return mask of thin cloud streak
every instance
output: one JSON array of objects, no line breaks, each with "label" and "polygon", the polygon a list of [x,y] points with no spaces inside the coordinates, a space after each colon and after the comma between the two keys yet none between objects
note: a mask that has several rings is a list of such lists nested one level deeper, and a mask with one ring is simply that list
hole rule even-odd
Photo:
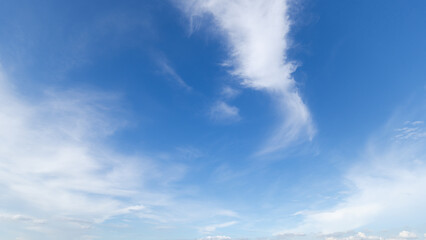
[{"label": "thin cloud streak", "polygon": [[0,214],[0,220],[7,221],[17,221],[32,224],[43,224],[47,221],[46,220],[42,219],[40,219],[29,216],[17,214]]},{"label": "thin cloud streak", "polygon": [[214,232],[219,228],[224,228],[229,227],[238,223],[237,221],[231,221],[229,222],[228,222],[217,224],[207,226],[202,229],[202,232],[209,233]]},{"label": "thin cloud streak", "polygon": [[238,78],[243,86],[254,89],[268,92],[277,104],[277,109],[281,116],[282,120],[277,130],[265,144],[259,152],[261,154],[270,153],[284,148],[295,142],[313,138],[315,132],[309,110],[301,98],[292,75],[297,66],[288,60],[286,54],[288,47],[287,35],[290,28],[290,21],[287,16],[288,2],[284,0],[269,0],[265,1],[245,0],[211,0],[205,1],[194,0],[176,4],[182,7],[191,18],[191,22],[198,17],[210,17],[214,25],[218,27],[218,32],[224,36],[229,47],[229,60],[226,64],[232,67],[231,74]]},{"label": "thin cloud streak", "polygon": [[171,67],[168,61],[163,57],[164,58],[158,58],[157,62],[163,74],[167,77],[172,80],[176,83],[181,87],[187,91],[191,91],[192,89],[192,87],[187,84],[181,77],[180,75],[176,73],[175,69]]}]

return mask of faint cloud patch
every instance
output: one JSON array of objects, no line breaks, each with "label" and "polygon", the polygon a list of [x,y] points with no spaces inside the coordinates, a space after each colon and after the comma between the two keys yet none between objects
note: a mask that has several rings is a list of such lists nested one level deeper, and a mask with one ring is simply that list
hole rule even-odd
[{"label": "faint cloud patch", "polygon": [[224,228],[229,227],[238,223],[237,221],[229,221],[231,222],[227,222],[218,224],[209,225],[202,228],[201,227],[201,232],[206,233],[210,233],[214,232],[219,228]]},{"label": "faint cloud patch", "polygon": [[46,220],[44,219],[35,218],[30,216],[17,214],[0,214],[0,220],[5,221],[17,221],[25,223],[34,224],[42,224],[46,223]]},{"label": "faint cloud patch", "polygon": [[223,101],[217,101],[211,108],[209,114],[212,120],[219,122],[226,123],[231,123],[239,121],[241,118],[239,114],[239,110],[237,107],[229,105],[229,104]]},{"label": "faint cloud patch", "polygon": [[219,98],[210,108],[209,114],[212,120],[216,122],[225,123],[232,123],[241,120],[238,107],[230,105],[228,102],[234,98],[239,95],[240,91],[237,90],[229,86],[224,86],[220,93]]},{"label": "faint cloud patch", "polygon": [[216,215],[220,216],[235,217],[239,217],[239,214],[237,212],[230,210],[226,210],[227,209],[223,210],[219,210]]},{"label": "faint cloud patch", "polygon": [[232,99],[239,95],[240,93],[240,91],[236,89],[229,86],[224,86],[226,87],[223,87],[221,92],[221,96],[226,99]]},{"label": "faint cloud patch", "polygon": [[180,146],[182,147],[177,147],[176,149],[178,156],[184,159],[192,160],[193,159],[197,159],[203,156],[204,155],[202,151],[194,147],[190,146]]},{"label": "faint cloud patch", "polygon": [[416,140],[422,138],[426,137],[426,129],[424,126],[424,121],[406,121],[403,127],[395,129],[396,134],[395,135],[392,139],[396,141]]}]

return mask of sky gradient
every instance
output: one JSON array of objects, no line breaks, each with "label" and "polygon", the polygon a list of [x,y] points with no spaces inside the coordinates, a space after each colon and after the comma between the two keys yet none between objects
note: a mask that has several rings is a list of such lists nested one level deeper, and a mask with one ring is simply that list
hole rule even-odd
[{"label": "sky gradient", "polygon": [[273,240],[391,240],[426,239],[426,53],[426,2],[422,0],[361,0],[357,1],[341,0],[258,0],[70,1],[44,1],[3,0],[0,6],[0,239],[23,240],[87,240],[91,239],[218,240],[252,239]]}]

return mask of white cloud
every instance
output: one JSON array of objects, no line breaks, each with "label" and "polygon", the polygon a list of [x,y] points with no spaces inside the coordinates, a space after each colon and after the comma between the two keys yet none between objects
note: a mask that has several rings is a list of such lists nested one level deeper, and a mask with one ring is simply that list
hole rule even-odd
[{"label": "white cloud", "polygon": [[417,238],[417,235],[415,233],[404,230],[405,231],[401,231],[398,236],[401,238],[408,239]]},{"label": "white cloud", "polygon": [[209,114],[212,119],[216,121],[225,122],[232,122],[240,120],[239,110],[237,107],[228,105],[227,103],[222,101],[217,101],[211,108]]},{"label": "white cloud", "polygon": [[99,143],[102,138],[114,132],[120,124],[109,120],[102,107],[103,96],[95,93],[65,92],[60,94],[52,92],[43,100],[30,102],[18,98],[5,78],[1,75],[0,80],[1,101],[0,106],[0,156],[2,160],[0,166],[0,182],[2,186],[2,192],[7,195],[6,199],[10,201],[25,202],[40,210],[51,212],[59,215],[70,216],[75,215],[88,218],[94,221],[100,221],[120,212],[122,208],[127,208],[127,204],[117,198],[127,198],[132,196],[137,178],[137,168],[129,158],[110,151]]},{"label": "white cloud", "polygon": [[368,235],[362,232],[359,232],[355,234],[351,233],[347,233],[337,232],[338,233],[333,233],[324,235],[320,235],[320,239],[321,238],[325,240],[384,240],[385,238],[380,236],[370,235]]},{"label": "white cloud", "polygon": [[[61,235],[61,239],[76,239],[77,230],[68,236],[65,233],[53,233],[53,229],[58,229],[56,225],[60,223],[62,229],[65,225],[83,230],[114,216],[131,214],[143,217],[164,219],[163,211],[176,213],[172,194],[165,191],[167,183],[181,178],[185,171],[185,167],[175,164],[163,165],[146,157],[125,155],[115,151],[113,147],[105,143],[106,138],[125,125],[114,96],[97,92],[77,91],[49,91],[40,98],[32,99],[22,97],[0,69],[0,190],[2,194],[0,201],[0,212],[13,212],[17,214],[0,214],[0,220],[4,220],[27,224],[43,223],[36,231],[47,231],[47,235],[55,239],[56,234]],[[154,207],[159,211],[152,211]]]},{"label": "white cloud", "polygon": [[[22,96],[0,70],[0,193],[0,221],[4,221],[15,227],[17,232],[28,231],[36,231],[42,235],[44,239],[80,239],[108,219],[121,220],[129,215],[143,219],[144,223],[162,226],[198,225],[201,220],[220,221],[224,218],[233,219],[239,217],[236,212],[197,199],[197,191],[190,187],[174,184],[183,177],[187,170],[186,166],[166,160],[154,160],[141,154],[135,155],[123,154],[107,143],[114,133],[127,124],[120,118],[122,113],[115,97],[105,93],[81,91],[57,91],[51,90],[41,97],[30,99]],[[208,229],[226,227],[219,224]],[[194,198],[188,199],[188,194]]]},{"label": "white cloud", "polygon": [[[395,137],[389,135],[394,127],[389,124],[382,135],[380,134],[369,142],[361,160],[356,163],[347,173],[344,180],[348,183],[348,194],[335,206],[327,210],[305,213],[303,222],[296,230],[303,232],[322,232],[326,233],[347,231],[367,226],[380,226],[384,228],[401,227],[402,222],[405,225],[415,224],[422,220],[420,216],[426,214],[426,207],[424,203],[426,199],[426,156],[426,136],[420,137],[414,134],[404,137],[404,141],[395,141]],[[404,231],[399,237],[414,236]]]},{"label": "white cloud", "polygon": [[[97,117],[101,115],[93,104],[81,99],[50,99],[42,104],[32,105],[23,102],[8,94],[2,87],[1,122],[3,123],[0,132],[1,143],[0,154],[2,161],[0,168],[1,175],[0,180],[6,187],[3,192],[22,201],[26,201],[45,210],[58,211],[65,215],[83,214],[93,219],[102,220],[121,208],[125,207],[122,202],[114,199],[114,197],[129,197],[135,185],[130,183],[136,180],[136,173],[125,158],[111,153],[91,142],[85,142],[89,138],[95,138],[110,132],[115,128]],[[94,193],[98,197],[89,197]]]},{"label": "white cloud", "polygon": [[297,66],[287,60],[286,51],[289,47],[287,37],[290,27],[290,21],[287,14],[289,3],[285,0],[268,0],[264,1],[250,0],[192,0],[178,3],[191,16],[191,20],[201,16],[211,16],[213,22],[219,29],[220,34],[225,37],[229,47],[229,54],[230,58],[228,64],[233,68],[232,74],[241,80],[241,84],[246,87],[268,92],[277,103],[277,108],[283,120],[279,125],[278,129],[261,150],[260,153],[269,153],[283,148],[300,139],[311,139],[315,132],[308,109],[300,97],[295,81],[291,75]]},{"label": "white cloud", "polygon": [[229,240],[232,238],[228,236],[208,236],[206,237],[198,239],[201,240]]}]

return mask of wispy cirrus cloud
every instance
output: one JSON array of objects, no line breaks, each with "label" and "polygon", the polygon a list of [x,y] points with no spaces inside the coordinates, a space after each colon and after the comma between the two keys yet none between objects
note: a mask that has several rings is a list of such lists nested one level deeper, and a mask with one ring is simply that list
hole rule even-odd
[{"label": "wispy cirrus cloud", "polygon": [[[20,95],[18,90],[0,70],[0,189],[4,195],[0,200],[1,205],[8,208],[0,207],[0,221],[16,221],[17,227],[30,225],[38,231],[43,231],[54,239],[59,234],[64,239],[76,239],[77,232],[88,230],[94,225],[115,216],[126,215],[138,215],[154,206],[169,206],[170,195],[150,188],[150,180],[160,184],[168,179],[174,179],[174,172],[179,174],[179,168],[170,167],[167,176],[163,175],[164,168],[147,158],[120,154],[104,143],[105,139],[127,123],[118,117],[121,113],[115,105],[116,96],[92,91],[47,91],[41,98],[29,99]],[[70,235],[62,231],[55,232],[57,222],[75,229]]]},{"label": "wispy cirrus cloud", "polygon": [[140,186],[138,182],[142,181],[138,172],[142,169],[154,167],[147,161],[137,162],[129,156],[125,156],[110,150],[102,144],[102,139],[113,133],[124,123],[109,116],[109,111],[114,111],[113,104],[104,104],[111,101],[111,96],[93,92],[61,92],[49,91],[42,99],[32,100],[22,98],[1,71],[0,73],[0,91],[1,95],[0,112],[0,159],[0,179],[2,191],[8,196],[1,200],[8,202],[9,211],[20,211],[20,204],[29,205],[35,214],[39,213],[43,215],[48,213],[49,217],[73,217],[86,219],[93,222],[101,222],[111,216],[130,213],[127,209],[137,209],[140,203],[135,202],[131,203],[136,190]]},{"label": "wispy cirrus cloud", "polygon": [[164,57],[157,57],[157,63],[161,70],[164,75],[168,78],[173,81],[178,85],[187,91],[191,91],[192,89],[192,87],[187,84],[182,78],[175,70],[176,69],[172,68],[168,60]]},{"label": "wispy cirrus cloud", "polygon": [[[334,207],[324,210],[309,212],[305,213],[303,222],[299,227],[289,231],[304,232],[318,232],[329,233],[350,231],[373,225],[385,228],[398,228],[409,225],[414,225],[426,212],[426,208],[423,204],[426,200],[426,194],[424,190],[426,186],[426,152],[424,147],[426,143],[425,127],[423,121],[407,121],[401,125],[396,122],[405,122],[392,119],[381,132],[370,139],[364,152],[360,158],[347,172],[343,180],[348,184],[348,191]],[[399,234],[399,239],[406,239],[414,235],[404,231]],[[399,115],[398,119],[403,118]]]},{"label": "wispy cirrus cloud", "polygon": [[171,187],[171,184],[183,178],[187,167],[181,164],[155,160],[141,154],[133,155],[121,153],[106,141],[127,124],[121,116],[123,113],[117,103],[119,99],[113,94],[83,90],[58,91],[52,89],[35,98],[24,97],[0,69],[0,190],[3,194],[0,200],[0,205],[6,207],[0,207],[0,222],[14,222],[13,226],[20,231],[36,231],[42,234],[44,239],[80,239],[95,226],[113,218],[119,219],[130,216],[142,219],[152,225],[178,225],[184,222],[195,222],[210,216],[229,218],[235,218],[236,213],[210,204],[201,203],[193,192],[194,200],[178,200],[182,195],[191,194],[184,189]]},{"label": "wispy cirrus cloud", "polygon": [[191,22],[198,17],[206,17],[214,24],[210,28],[218,31],[226,40],[229,50],[229,60],[226,64],[232,67],[231,74],[238,78],[243,86],[269,93],[276,103],[278,111],[281,115],[282,120],[274,133],[259,152],[268,153],[284,148],[301,139],[311,139],[315,132],[309,110],[301,98],[292,74],[296,70],[296,65],[287,59],[286,52],[289,47],[288,34],[290,27],[290,21],[288,17],[288,0],[269,0],[265,1],[245,0],[191,0],[176,3],[182,7],[191,18]]}]

